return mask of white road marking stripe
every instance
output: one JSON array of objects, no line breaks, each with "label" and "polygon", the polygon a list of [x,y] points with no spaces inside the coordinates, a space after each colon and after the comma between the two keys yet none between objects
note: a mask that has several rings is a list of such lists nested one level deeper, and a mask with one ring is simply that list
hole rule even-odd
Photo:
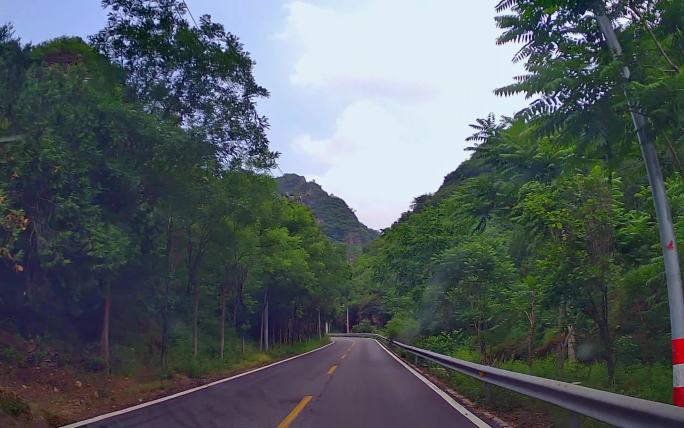
[{"label": "white road marking stripe", "polygon": [[470,421],[479,428],[493,428],[478,417],[452,398],[452,397],[435,385],[429,380],[387,349],[375,339],[373,339],[381,348],[396,360],[442,398],[457,411],[467,418]]},{"label": "white road marking stripe", "polygon": [[675,364],[677,365],[673,365],[673,387],[684,387],[684,364]]},{"label": "white road marking stripe", "polygon": [[169,400],[207,388],[254,373],[303,356],[323,349],[334,344],[335,340],[331,340],[331,343],[304,353],[264,366],[223,379],[171,395],[130,407],[109,413],[94,417],[89,419],[63,426],[62,428],[72,428],[79,427],[106,419],[133,411]]}]

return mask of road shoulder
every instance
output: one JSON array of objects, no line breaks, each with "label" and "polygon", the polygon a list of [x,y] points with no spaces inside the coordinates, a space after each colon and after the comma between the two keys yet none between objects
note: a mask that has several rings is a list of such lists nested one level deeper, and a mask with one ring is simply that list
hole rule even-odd
[{"label": "road shoulder", "polygon": [[62,428],[76,428],[134,411],[170,400],[202,390],[249,375],[313,353],[334,345],[334,339],[329,343],[309,351],[279,360],[269,364],[243,371],[237,374],[173,394],[135,405],[80,421],[63,426]]},{"label": "road shoulder", "polygon": [[461,404],[439,387],[388,349],[375,339],[371,339],[386,352],[400,364],[438,395],[453,408],[460,413],[476,426],[479,428],[491,428],[491,425],[484,421],[473,412]]}]

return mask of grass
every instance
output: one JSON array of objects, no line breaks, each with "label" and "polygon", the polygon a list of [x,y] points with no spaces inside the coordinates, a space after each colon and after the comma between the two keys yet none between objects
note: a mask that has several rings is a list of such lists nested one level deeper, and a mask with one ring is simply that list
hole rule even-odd
[{"label": "grass", "polygon": [[[607,369],[605,363],[599,362],[588,363],[574,362],[566,362],[560,370],[555,356],[550,356],[534,360],[531,369],[525,361],[511,360],[498,364],[497,367],[516,372],[567,382],[574,382],[587,387],[609,391],[629,396],[671,404],[671,366],[667,364],[619,364],[616,368],[615,382],[611,385],[608,381]],[[569,413],[565,409],[491,385],[491,396],[496,398],[491,402],[486,401],[484,383],[477,379],[449,370],[432,363],[422,362],[422,365],[462,394],[479,404],[495,411],[505,412],[523,408],[547,415],[549,422],[559,427],[567,423]],[[450,350],[449,355],[466,361],[479,362],[479,354],[466,347],[460,347]],[[603,423],[582,417],[582,427],[605,427]]]},{"label": "grass", "polygon": [[[165,395],[232,375],[317,348],[329,342],[329,338],[310,340],[287,345],[276,345],[267,352],[260,351],[257,345],[251,342],[244,342],[233,330],[226,335],[225,358],[219,358],[217,331],[213,330],[200,335],[198,358],[192,359],[189,330],[180,324],[171,334],[166,367],[159,365],[159,351],[149,344],[149,336],[131,334],[125,346],[118,344],[113,344],[110,370],[108,371],[104,362],[90,351],[84,353],[70,363],[58,367],[50,366],[35,374],[48,372],[57,376],[49,378],[59,383],[60,393],[48,397],[29,394],[23,398],[16,394],[25,395],[20,391],[0,391],[0,415],[5,414],[23,420],[34,418],[45,420],[51,426],[58,426],[119,407]],[[4,370],[7,365],[8,375],[27,359],[11,347],[0,345],[0,367]],[[22,379],[21,383],[26,383],[31,392],[40,390],[41,380],[39,375],[36,379]],[[74,379],[78,379],[79,385],[74,389]]]},{"label": "grass", "polygon": [[[150,354],[145,335],[137,338],[130,336],[127,346],[113,346],[112,351],[112,371],[114,375],[128,377],[137,381],[146,383],[162,380],[169,380],[179,375],[195,379],[229,374],[249,368],[266,364],[280,358],[304,352],[319,346],[325,343],[316,339],[285,345],[275,345],[267,352],[260,351],[257,343],[244,341],[234,329],[227,329],[225,339],[224,358],[220,358],[219,337],[219,325],[207,323],[200,332],[198,354],[195,359],[192,354],[191,331],[190,326],[178,323],[170,334],[168,353],[165,368],[159,364],[159,354],[156,350]],[[86,370],[96,372],[102,368],[98,359],[89,359]]]},{"label": "grass", "polygon": [[561,370],[558,369],[555,357],[548,357],[543,359],[538,359],[533,362],[532,369],[528,369],[527,364],[521,361],[508,361],[500,366],[504,369],[567,382],[577,382],[584,386],[613,392],[634,397],[671,404],[671,364],[642,364],[620,365],[616,367],[615,381],[613,385],[609,384],[607,370],[605,363],[599,362],[588,364],[578,362],[566,363]]},{"label": "grass", "polygon": [[328,343],[328,337],[321,340],[315,339],[287,345],[277,345],[267,352],[261,351],[252,343],[246,343],[244,352],[238,347],[230,348],[231,352],[227,352],[224,360],[213,354],[202,354],[194,360],[188,352],[175,352],[170,358],[169,370],[173,373],[182,374],[192,378],[200,378],[220,374],[228,374],[254,367],[261,366],[286,357],[306,352]]},{"label": "grass", "polygon": [[15,394],[8,392],[0,391],[0,408],[3,412],[15,417],[25,416],[30,418],[31,414],[31,410],[28,404]]}]

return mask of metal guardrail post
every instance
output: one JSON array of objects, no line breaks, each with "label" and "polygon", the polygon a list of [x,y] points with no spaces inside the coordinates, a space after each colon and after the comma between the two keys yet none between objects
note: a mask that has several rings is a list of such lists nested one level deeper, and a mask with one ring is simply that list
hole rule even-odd
[{"label": "metal guardrail post", "polygon": [[579,414],[575,412],[569,412],[568,428],[581,428],[581,418]]},{"label": "metal guardrail post", "polygon": [[485,399],[487,403],[491,404],[493,403],[492,392],[492,385],[486,382],[483,382],[484,393]]}]

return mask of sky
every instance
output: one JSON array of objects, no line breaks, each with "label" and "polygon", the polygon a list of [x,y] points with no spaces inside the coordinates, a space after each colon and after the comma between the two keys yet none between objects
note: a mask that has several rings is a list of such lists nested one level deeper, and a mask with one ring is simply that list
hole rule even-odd
[{"label": "sky", "polygon": [[[510,62],[516,46],[496,46],[497,29],[494,22],[496,0],[459,1],[440,0],[186,0],[195,18],[206,13],[240,38],[256,63],[254,71],[257,81],[271,92],[270,98],[259,101],[259,111],[270,119],[269,136],[273,149],[280,152],[279,171],[299,174],[320,184],[326,191],[344,199],[363,223],[378,230],[389,226],[410,206],[415,197],[436,191],[444,177],[468,157],[466,137],[473,132],[467,125],[490,113],[511,115],[526,104],[522,97],[497,98],[492,90],[511,82],[514,75],[524,74],[521,65]],[[0,22],[13,22],[18,36],[25,42],[39,43],[61,35],[89,36],[103,27],[107,19],[99,0],[0,0]]]}]

